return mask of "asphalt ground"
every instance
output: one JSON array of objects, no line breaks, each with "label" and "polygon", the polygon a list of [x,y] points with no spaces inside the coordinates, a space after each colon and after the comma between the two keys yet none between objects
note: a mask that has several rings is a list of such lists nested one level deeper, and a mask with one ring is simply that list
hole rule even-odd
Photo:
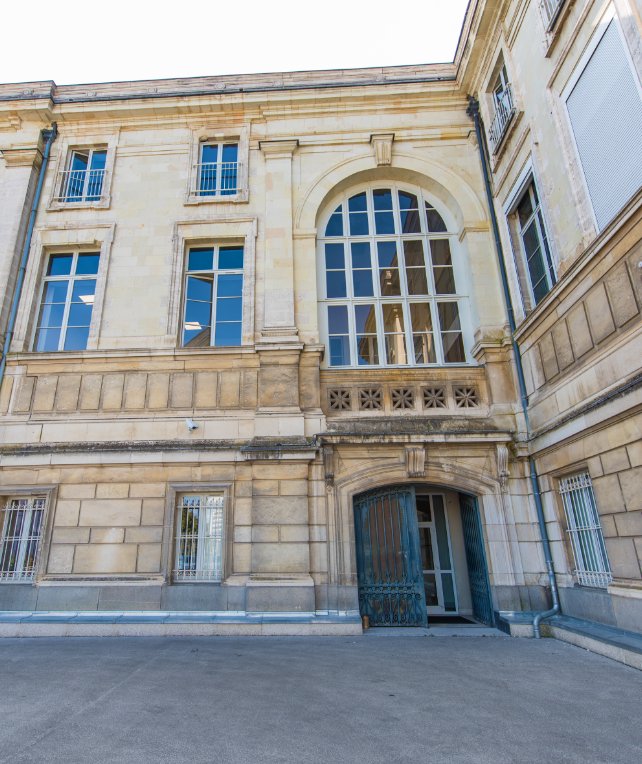
[{"label": "asphalt ground", "polygon": [[405,637],[376,638],[368,637],[124,638],[0,639],[0,762],[131,763],[142,762],[265,763],[494,762],[602,762],[610,764],[642,762],[642,672],[552,639],[528,640],[481,637]]}]

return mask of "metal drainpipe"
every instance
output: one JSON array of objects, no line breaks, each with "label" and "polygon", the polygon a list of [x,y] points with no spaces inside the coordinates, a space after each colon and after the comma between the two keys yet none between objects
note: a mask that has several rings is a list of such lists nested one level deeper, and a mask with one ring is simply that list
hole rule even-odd
[{"label": "metal drainpipe", "polygon": [[[486,193],[498,260],[511,337],[526,428],[527,437],[530,438],[530,425],[528,411],[528,399],[520,350],[515,337],[516,326],[512,301],[510,294],[503,252],[490,181],[490,175],[485,151],[486,145],[485,136],[482,130],[478,101],[471,95],[467,112],[474,122]],[[534,638],[540,638],[540,621],[561,612],[558,589],[555,574],[550,543],[547,530],[537,472],[533,458],[529,454],[528,459],[531,482],[549,582],[553,604],[551,609],[537,613],[533,621]]]},{"label": "metal drainpipe", "polygon": [[57,126],[54,121],[51,128],[42,131],[42,136],[45,142],[42,162],[32,205],[20,264],[13,293],[11,308],[7,325],[4,344],[0,361],[0,389],[4,378],[7,355],[9,351],[13,336],[18,307],[20,300],[33,232],[38,207],[49,158],[51,146],[57,135]]}]

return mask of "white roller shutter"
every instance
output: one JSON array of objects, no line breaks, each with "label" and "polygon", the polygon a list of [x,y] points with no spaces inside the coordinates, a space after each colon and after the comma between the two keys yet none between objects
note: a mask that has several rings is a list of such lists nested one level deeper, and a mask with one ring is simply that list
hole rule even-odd
[{"label": "white roller shutter", "polygon": [[642,185],[642,101],[636,78],[628,59],[615,21],[611,21],[569,96],[566,103],[580,158],[599,229],[603,229],[630,198]]}]

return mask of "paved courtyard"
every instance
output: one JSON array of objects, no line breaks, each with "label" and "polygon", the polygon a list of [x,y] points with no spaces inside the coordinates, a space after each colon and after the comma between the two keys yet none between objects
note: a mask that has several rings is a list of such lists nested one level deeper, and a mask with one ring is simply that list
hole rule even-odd
[{"label": "paved courtyard", "polygon": [[44,762],[125,762],[270,763],[369,762],[583,762],[642,762],[642,673],[560,642],[484,637],[367,637],[352,638],[89,638],[0,640],[0,761],[14,764]]}]

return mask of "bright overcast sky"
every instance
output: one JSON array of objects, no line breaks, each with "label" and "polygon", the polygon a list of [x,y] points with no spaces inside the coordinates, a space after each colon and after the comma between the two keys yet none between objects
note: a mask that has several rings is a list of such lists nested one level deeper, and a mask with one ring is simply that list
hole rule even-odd
[{"label": "bright overcast sky", "polygon": [[107,0],[101,3],[76,0],[43,1],[6,0],[0,16],[4,32],[0,50],[0,82],[20,82],[51,79],[60,84],[259,72],[400,65],[452,61],[468,0],[405,0],[400,6],[388,0],[320,0],[313,2],[298,0],[175,0],[165,3],[142,0]]}]

